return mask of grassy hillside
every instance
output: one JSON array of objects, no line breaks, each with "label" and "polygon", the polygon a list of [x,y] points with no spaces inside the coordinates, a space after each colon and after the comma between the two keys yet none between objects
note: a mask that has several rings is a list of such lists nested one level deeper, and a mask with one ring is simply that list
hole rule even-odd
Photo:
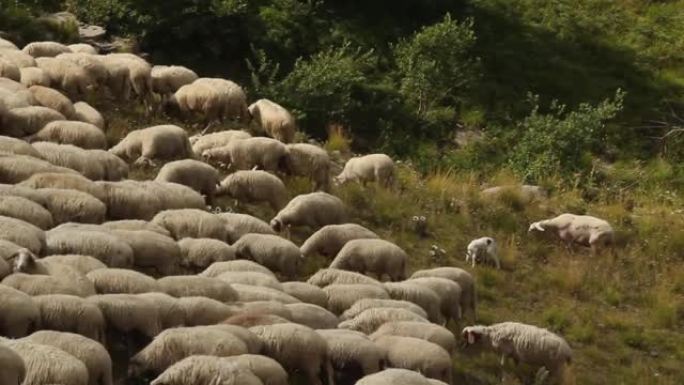
[{"label": "grassy hillside", "polygon": [[[558,187],[558,177],[550,176],[544,184],[552,190],[550,199],[528,204],[516,193],[507,193],[496,199],[482,199],[478,193],[483,185],[517,184],[517,178],[503,171],[481,179],[475,172],[436,172],[420,175],[409,161],[400,163],[397,187],[387,190],[373,184],[365,188],[354,184],[335,188],[333,193],[341,197],[352,210],[353,219],[406,249],[411,257],[409,270],[446,265],[466,268],[478,278],[479,322],[486,323],[514,320],[546,327],[565,336],[575,351],[574,373],[577,384],[664,384],[681,384],[684,377],[684,279],[684,198],[680,191],[671,190],[674,169],[662,160],[645,165],[616,166],[604,173],[611,186],[591,195],[579,188]],[[605,218],[619,231],[615,249],[592,256],[589,250],[580,247],[568,251],[555,237],[527,233],[528,223],[564,212],[585,213]],[[495,355],[459,352],[453,360],[458,384],[494,384],[500,381],[501,372]],[[501,246],[502,270],[481,266],[472,269],[464,264],[465,247],[471,239],[485,235],[493,236]],[[146,119],[132,106],[110,109],[108,103],[99,105],[110,119],[109,136],[113,142],[130,130],[169,119],[163,118]],[[504,384],[529,384],[535,370],[508,364]],[[244,205],[236,208],[231,199],[221,199],[218,204],[224,210],[236,209],[269,220],[274,214],[269,208]],[[304,179],[287,180],[290,196],[311,191],[311,186]],[[428,225],[428,235],[420,235],[410,219],[415,215],[426,216]],[[333,136],[324,145],[345,152],[348,138]],[[316,258],[306,262],[306,276],[331,261]],[[134,169],[132,175],[139,179],[153,178],[157,169]],[[309,231],[295,231],[291,237],[299,245],[309,235]],[[434,257],[429,253],[433,244],[444,249],[446,254]],[[449,325],[458,334],[462,325]]]}]

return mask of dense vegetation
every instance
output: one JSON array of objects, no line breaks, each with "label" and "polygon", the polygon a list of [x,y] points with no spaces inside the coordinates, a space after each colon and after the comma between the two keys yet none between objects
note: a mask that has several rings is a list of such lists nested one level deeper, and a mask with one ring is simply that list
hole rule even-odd
[{"label": "dense vegetation", "polygon": [[[269,97],[294,111],[305,134],[326,141],[327,149],[347,151],[349,143],[358,152],[385,151],[407,161],[401,168],[400,188],[393,190],[348,186],[335,191],[354,209],[355,219],[411,251],[413,268],[437,264],[462,266],[462,254],[469,240],[486,234],[497,238],[503,253],[503,271],[477,268],[483,323],[513,319],[545,326],[566,336],[576,351],[577,384],[681,384],[684,380],[684,158],[684,47],[684,1],[612,0],[400,0],[389,2],[346,0],[36,0],[20,2],[0,0],[0,27],[22,39],[33,39],[46,28],[29,23],[30,16],[67,8],[86,21],[102,24],[115,34],[135,36],[156,63],[186,64],[206,76],[221,75],[246,85],[250,99]],[[607,219],[620,231],[616,250],[594,257],[581,250],[568,251],[551,241],[526,234],[529,222],[563,212],[588,213]],[[552,191],[549,202],[527,205],[514,193],[491,202],[476,196],[482,182],[494,185],[524,182],[540,183]],[[468,384],[498,383],[497,359],[458,355],[455,365],[459,379]],[[139,114],[100,104],[110,122],[112,140],[127,129],[150,123]],[[410,228],[412,215],[426,215],[430,233],[424,238]],[[455,141],[467,131],[481,138],[459,146]],[[433,243],[448,251],[432,260],[428,251]],[[307,189],[301,183],[289,181],[292,194]],[[69,32],[57,36],[69,40]]]}]

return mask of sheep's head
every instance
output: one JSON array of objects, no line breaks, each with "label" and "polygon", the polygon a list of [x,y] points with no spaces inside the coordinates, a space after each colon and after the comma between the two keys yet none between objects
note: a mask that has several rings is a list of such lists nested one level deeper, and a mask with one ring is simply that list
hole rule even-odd
[{"label": "sheep's head", "polygon": [[35,267],[37,258],[29,249],[22,248],[15,253],[14,257],[14,261],[13,272],[22,272],[27,273]]},{"label": "sheep's head", "polygon": [[276,232],[279,232],[283,230],[283,224],[281,220],[276,218],[275,218],[270,221],[270,225],[272,229]]},{"label": "sheep's head", "polygon": [[461,333],[464,340],[464,347],[472,346],[480,342],[487,337],[487,330],[485,326],[478,325],[474,326],[465,327]]},{"label": "sheep's head", "polygon": [[542,227],[542,226],[540,221],[532,223],[529,227],[528,232],[530,232],[534,230],[542,231],[542,232],[546,230]]}]

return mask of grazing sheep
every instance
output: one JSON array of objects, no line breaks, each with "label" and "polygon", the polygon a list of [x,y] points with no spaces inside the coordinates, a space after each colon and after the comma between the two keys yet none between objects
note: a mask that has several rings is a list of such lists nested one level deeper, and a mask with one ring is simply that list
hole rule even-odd
[{"label": "grazing sheep", "polygon": [[220,358],[224,361],[237,364],[240,367],[251,371],[261,380],[264,385],[288,385],[288,374],[279,363],[271,358],[262,355],[252,354],[245,354],[234,356]]},{"label": "grazing sheep", "polygon": [[162,203],[159,196],[155,195],[148,189],[144,189],[142,184],[132,181],[122,181],[118,182],[97,182],[96,184],[104,189],[105,198],[103,201],[107,206],[108,210],[107,214],[109,219],[133,219],[150,220],[159,212],[163,209]]},{"label": "grazing sheep", "polygon": [[42,141],[64,144],[69,144],[86,149],[107,149],[107,140],[103,131],[95,125],[78,121],[65,120],[61,121],[54,121],[47,124],[40,130],[29,138],[31,142]]},{"label": "grazing sheep", "polygon": [[11,127],[18,135],[11,135],[21,137],[33,135],[41,129],[47,124],[54,121],[66,120],[65,116],[59,112],[50,108],[41,106],[30,106],[11,109],[4,117],[6,127]]},{"label": "grazing sheep", "polygon": [[35,85],[28,88],[28,90],[37,103],[39,105],[50,108],[60,113],[68,119],[72,119],[76,118],[76,113],[73,105],[70,99],[66,96],[58,91],[51,88],[38,85]]},{"label": "grazing sheep", "polygon": [[259,99],[248,107],[249,113],[253,121],[269,136],[284,143],[291,143],[294,139],[296,128],[295,120],[288,110],[277,104],[267,99]]},{"label": "grazing sheep", "polygon": [[134,294],[152,292],[158,291],[157,283],[155,279],[151,277],[136,271],[125,269],[107,268],[95,270],[87,274],[87,278],[94,284],[97,294]]},{"label": "grazing sheep", "polygon": [[248,328],[261,325],[269,325],[287,323],[291,323],[291,321],[282,317],[276,315],[256,312],[245,312],[230,317],[222,322],[228,324],[240,326]]},{"label": "grazing sheep", "polygon": [[159,171],[154,181],[178,183],[187,186],[200,193],[206,197],[206,201],[209,205],[213,204],[214,195],[220,182],[219,172],[211,166],[203,162],[191,159],[183,159],[165,164]]},{"label": "grazing sheep", "polygon": [[272,276],[275,278],[275,275],[267,268],[255,262],[247,260],[233,260],[235,261],[220,262],[216,262],[211,265],[201,273],[198,275],[208,277],[217,277],[226,272],[257,272]]},{"label": "grazing sheep", "polygon": [[46,254],[50,255],[63,254],[72,254],[89,255],[101,261],[110,267],[129,267],[133,265],[133,250],[128,244],[114,235],[104,231],[85,230],[76,228],[70,229],[54,229],[49,231],[46,235],[47,243]]},{"label": "grazing sheep", "polygon": [[142,220],[129,219],[127,220],[119,220],[106,222],[101,224],[102,227],[111,230],[128,230],[132,231],[143,230],[152,231],[161,235],[170,236],[170,234],[167,230],[160,226],[150,222]]},{"label": "grazing sheep", "polygon": [[164,108],[169,115],[176,116],[181,119],[186,120],[198,115],[202,117],[205,125],[205,132],[213,123],[224,120],[226,102],[225,95],[211,85],[194,82],[182,86],[163,102]]},{"label": "grazing sheep", "polygon": [[246,285],[266,287],[280,291],[283,291],[283,285],[271,274],[265,274],[260,272],[242,271],[237,272],[231,271],[227,271],[217,276],[216,278],[231,284],[242,284]]},{"label": "grazing sheep", "polygon": [[36,255],[40,255],[46,244],[46,237],[44,232],[39,228],[32,224],[18,219],[5,216],[0,216],[0,237],[5,240],[25,248],[29,250]]},{"label": "grazing sheep", "polygon": [[569,247],[574,243],[584,246],[591,247],[593,254],[597,251],[599,247],[606,246],[612,243],[614,239],[614,231],[610,224],[606,221],[592,216],[584,215],[575,215],[566,213],[553,218],[532,223],[528,231],[537,230],[542,232],[550,229],[556,232],[561,240]]},{"label": "grazing sheep", "polygon": [[374,181],[386,187],[390,186],[394,178],[394,162],[390,157],[384,154],[372,154],[368,155],[352,158],[347,161],[343,170],[335,179],[336,183],[343,184],[349,181],[360,182],[365,186],[367,182]]},{"label": "grazing sheep", "polygon": [[159,197],[162,208],[166,210],[181,209],[198,209],[204,211],[207,207],[205,203],[205,199],[197,192],[186,186],[175,183],[162,182],[156,181],[144,181],[136,183],[142,188]]},{"label": "grazing sheep", "polygon": [[[561,337],[545,329],[530,325],[514,322],[505,322],[487,326],[479,325],[466,327],[461,331],[468,347],[478,344],[483,345],[501,355],[501,366],[507,357],[512,359],[517,363],[525,363],[544,367],[549,371],[552,379],[562,382],[572,361],[572,350],[566,341]],[[537,376],[542,374],[541,368]]]},{"label": "grazing sheep", "polygon": [[434,343],[445,349],[448,353],[453,354],[456,349],[456,338],[453,333],[443,326],[432,324],[426,324],[425,322],[405,321],[395,321],[385,323],[378,328],[371,336],[373,340],[385,335],[389,335],[418,338]]},{"label": "grazing sheep", "polygon": [[99,308],[85,299],[77,296],[62,294],[47,294],[33,297],[33,300],[40,312],[40,324],[42,329],[52,330],[75,333],[100,342],[104,342],[105,322],[104,317]]},{"label": "grazing sheep", "polygon": [[254,233],[275,235],[275,233],[268,224],[260,219],[247,214],[233,213],[223,213],[217,214],[220,219],[221,218],[225,224],[228,235],[227,241],[234,243],[245,234]]},{"label": "grazing sheep", "polygon": [[182,66],[176,66],[154,65],[151,70],[152,91],[160,95],[164,98],[175,92],[181,87],[187,84],[190,84],[196,80],[198,76],[194,71]]},{"label": "grazing sheep", "polygon": [[201,134],[189,137],[189,140],[192,145],[193,150],[195,154],[202,154],[205,150],[225,146],[234,140],[251,138],[251,135],[245,131],[239,130],[227,130],[203,135]]},{"label": "grazing sheep", "polygon": [[483,237],[471,241],[468,245],[465,260],[467,264],[469,260],[472,261],[472,267],[474,268],[477,261],[481,260],[485,262],[489,261],[493,261],[497,269],[500,269],[500,263],[498,255],[498,248],[495,240],[490,237]]},{"label": "grazing sheep", "polygon": [[335,314],[339,315],[352,306],[357,301],[364,298],[389,299],[389,296],[387,292],[382,286],[365,284],[333,284],[323,288],[328,298],[328,309]]},{"label": "grazing sheep", "polygon": [[358,385],[435,385],[431,382],[420,373],[410,370],[404,369],[390,368],[364,377],[355,384]]},{"label": "grazing sheep", "polygon": [[325,226],[314,233],[304,242],[300,248],[305,257],[310,257],[315,254],[319,254],[328,257],[332,257],[338,254],[338,253],[347,242],[357,239],[377,239],[380,237],[373,232],[358,224],[348,223],[349,224],[329,225]]},{"label": "grazing sheep", "polygon": [[88,153],[97,161],[103,165],[105,173],[104,180],[111,181],[119,181],[127,177],[129,173],[129,165],[117,156],[108,152],[109,151],[100,150],[94,149],[96,150],[88,150]]},{"label": "grazing sheep", "polygon": [[200,272],[216,262],[230,261],[235,259],[235,249],[231,246],[221,241],[209,238],[184,238],[178,241],[178,245],[180,250],[180,266],[194,273]]},{"label": "grazing sheep", "polygon": [[121,63],[108,60],[101,60],[101,56],[97,58],[104,68],[106,76],[105,79],[105,84],[110,93],[113,98],[123,100],[130,100],[131,86],[129,81],[130,75],[130,71],[128,67]]},{"label": "grazing sheep", "polygon": [[329,329],[336,328],[339,322],[339,318],[329,311],[322,307],[317,305],[306,303],[295,303],[286,305],[291,311],[291,321],[295,323],[307,326],[314,329]]},{"label": "grazing sheep", "polygon": [[44,330],[46,331],[39,331],[23,339],[32,343],[51,346],[62,350],[78,359],[85,364],[89,375],[89,385],[113,385],[112,368],[112,361],[106,349],[99,343],[90,339],[77,334]]},{"label": "grazing sheep", "polygon": [[343,202],[338,198],[332,195],[322,192],[314,192],[314,193],[299,195],[292,199],[270,222],[271,227],[276,231],[281,231],[292,226],[307,226],[316,229],[326,225],[343,223],[347,218],[346,208]]},{"label": "grazing sheep", "polygon": [[440,306],[441,312],[444,317],[445,325],[450,319],[457,323],[462,318],[461,300],[462,290],[459,284],[446,278],[430,277],[426,277],[422,278],[413,278],[405,282],[415,283],[433,290],[440,299]]},{"label": "grazing sheep", "polygon": [[231,140],[226,146],[212,148],[202,152],[202,157],[209,162],[215,162],[226,165],[228,169],[241,170],[245,170],[258,169],[266,171],[275,172],[286,169],[287,163],[287,149],[284,144],[274,139],[261,137]]},{"label": "grazing sheep", "polygon": [[423,308],[409,301],[386,299],[363,298],[358,300],[350,307],[341,314],[340,319],[345,320],[351,319],[366,310],[372,308],[398,308],[410,311],[426,319],[428,318],[427,314]]},{"label": "grazing sheep", "polygon": [[39,42],[33,42],[26,45],[22,50],[24,52],[30,55],[35,58],[42,57],[54,57],[62,53],[72,52],[68,46],[52,41],[41,41]]},{"label": "grazing sheep", "polygon": [[70,61],[57,58],[44,58],[36,58],[36,66],[44,71],[50,78],[52,86],[63,91],[74,100],[86,97],[96,86],[95,81],[83,67]]},{"label": "grazing sheep", "polygon": [[[94,82],[96,86],[107,84],[109,74],[107,68],[100,58],[100,56],[90,54],[76,53],[65,53],[57,56],[56,58],[63,61],[72,63],[82,69]],[[126,79],[128,76],[128,71],[126,71]]]},{"label": "grazing sheep", "polygon": [[22,197],[12,196],[0,196],[0,215],[8,217],[12,217],[34,225],[41,229],[46,230],[54,226],[54,222],[51,213],[38,203]]},{"label": "grazing sheep", "polygon": [[323,149],[317,146],[305,143],[287,144],[288,154],[288,165],[289,171],[292,175],[305,177],[309,178],[313,185],[314,190],[328,190],[330,185],[330,174],[331,162],[328,153]]},{"label": "grazing sheep", "polygon": [[[431,342],[416,338],[408,337],[384,335],[374,339],[375,344],[384,351],[388,366],[408,369],[417,371],[427,377],[437,379],[443,381],[448,384],[452,384],[452,363],[450,355],[441,347]],[[420,355],[415,353],[420,351]]]},{"label": "grazing sheep", "polygon": [[337,329],[331,329],[327,330],[316,330],[326,340],[332,364],[338,375],[336,379],[337,382],[352,383],[359,379],[362,376],[378,372],[383,365],[384,359],[384,352],[363,334],[357,334]]},{"label": "grazing sheep", "polygon": [[236,308],[240,313],[247,314],[266,314],[278,316],[283,318],[289,320],[293,317],[292,312],[283,302],[272,300],[257,300],[259,301],[242,302],[237,304]]},{"label": "grazing sheep", "polygon": [[100,163],[94,160],[90,153],[86,150],[76,146],[68,144],[60,144],[46,141],[33,143],[33,147],[38,151],[42,158],[56,166],[69,168],[76,171],[85,177],[91,180],[99,180],[104,178],[104,166]]},{"label": "grazing sheep", "polygon": [[36,63],[35,58],[19,50],[8,49],[0,44],[0,57],[1,57],[15,64],[19,69],[30,67],[35,67]]},{"label": "grazing sheep", "polygon": [[0,39],[0,49],[15,50],[19,50],[19,48],[12,42],[8,40],[1,38]]},{"label": "grazing sheep", "polygon": [[40,159],[43,159],[39,152],[34,149],[30,144],[23,140],[11,137],[5,136],[0,136],[0,152],[11,154],[20,155],[24,155]]},{"label": "grazing sheep", "polygon": [[212,325],[223,321],[234,315],[236,312],[232,307],[214,299],[203,297],[182,297],[178,299],[178,305],[181,310],[181,314],[184,319],[183,324],[189,326]]},{"label": "grazing sheep", "polygon": [[476,306],[477,300],[476,296],[475,281],[471,274],[462,269],[454,267],[440,267],[436,268],[416,271],[410,278],[432,277],[436,277],[449,279],[457,283],[461,288],[461,303],[460,303],[463,314],[467,312],[471,314],[473,318],[476,318]]},{"label": "grazing sheep", "polygon": [[75,171],[67,168],[56,166],[44,160],[22,155],[5,155],[0,152],[0,182],[13,184],[18,183],[30,177],[35,174],[45,172],[60,173],[79,174]]},{"label": "grazing sheep", "polygon": [[26,376],[22,385],[39,385],[50,384],[73,385],[88,385],[89,381],[89,377],[88,370],[84,363],[75,357],[61,349],[51,346],[30,342],[22,339],[8,342],[5,344],[21,356],[26,366]]},{"label": "grazing sheep", "polygon": [[42,262],[50,264],[51,263],[56,263],[69,266],[80,273],[85,275],[94,270],[103,269],[107,268],[107,266],[96,258],[84,255],[70,255],[53,255],[41,259]]},{"label": "grazing sheep", "polygon": [[359,273],[344,270],[328,268],[329,269],[320,269],[306,281],[309,283],[322,288],[334,284],[359,284],[374,285],[382,287],[382,284],[378,281],[372,278]]},{"label": "grazing sheep", "polygon": [[278,290],[267,287],[241,284],[231,284],[232,288],[237,292],[239,300],[243,302],[262,301],[274,301],[285,304],[297,303],[301,301],[291,296]]},{"label": "grazing sheep", "polygon": [[241,123],[245,124],[249,122],[250,116],[246,102],[247,100],[246,95],[242,88],[237,84],[229,80],[220,78],[199,78],[192,84],[200,84],[209,85],[220,93],[224,104],[221,109],[223,118],[224,117],[231,120],[236,120]]},{"label": "grazing sheep", "polygon": [[151,65],[139,56],[127,53],[111,53],[102,57],[102,61],[107,65],[112,62],[115,65],[122,65],[128,68],[129,78],[128,80],[130,89],[141,99],[146,106],[146,111],[149,107],[149,100],[152,90]]},{"label": "grazing sheep", "polygon": [[303,282],[286,282],[282,284],[282,290],[286,293],[306,303],[313,304],[327,309],[328,302],[326,293],[317,286]]},{"label": "grazing sheep", "polygon": [[127,161],[134,161],[138,164],[154,164],[154,159],[168,159],[189,158],[193,157],[192,149],[188,140],[188,136],[185,130],[180,127],[173,125],[160,125],[132,131],[115,146],[110,149],[109,152]]},{"label": "grazing sheep", "polygon": [[418,283],[413,282],[409,280],[400,282],[388,282],[384,284],[384,287],[392,299],[404,300],[412,302],[422,307],[427,312],[429,321],[442,324],[444,321],[441,312],[441,299],[434,290]]},{"label": "grazing sheep", "polygon": [[159,312],[153,301],[131,294],[103,294],[92,296],[87,298],[88,301],[98,306],[104,317],[107,325],[108,331],[115,331],[121,333],[125,333],[137,332],[147,337],[152,338],[160,332],[161,328],[161,324]]},{"label": "grazing sheep", "polygon": [[10,265],[6,262],[4,258],[0,257],[0,280],[12,273],[11,272],[11,268]]},{"label": "grazing sheep", "polygon": [[177,271],[180,260],[180,248],[172,238],[153,231],[145,230],[111,230],[111,233],[129,245],[133,251],[133,262],[134,266],[144,269],[150,269],[154,272],[164,275],[172,274]]},{"label": "grazing sheep", "polygon": [[151,343],[131,358],[129,365],[129,375],[139,375],[147,373],[160,373],[181,360],[193,355],[210,355],[218,357],[233,356],[248,353],[247,344],[234,334],[212,327],[200,326],[198,327],[184,327],[168,329],[157,335]]},{"label": "grazing sheep", "polygon": [[12,242],[0,238],[0,258],[7,263],[12,263],[17,254],[22,248],[22,247]]},{"label": "grazing sheep", "polygon": [[104,202],[104,188],[96,184],[91,180],[81,175],[76,174],[54,173],[37,173],[17,185],[36,189],[42,189],[46,188],[66,190],[76,190],[90,195]]},{"label": "grazing sheep", "polygon": [[179,209],[175,210],[166,210],[155,215],[151,222],[156,224],[168,230],[173,238],[177,240],[188,237],[195,238],[211,238],[223,241],[227,241],[227,232],[224,223],[220,217],[208,212],[196,209]]},{"label": "grazing sheep", "polygon": [[72,51],[70,52],[78,53],[82,53],[86,54],[97,55],[98,52],[97,52],[96,48],[89,44],[81,43],[77,43],[79,44],[72,44],[68,45],[68,48]]},{"label": "grazing sheep", "polygon": [[84,292],[79,285],[73,284],[66,280],[54,276],[46,275],[36,275],[21,273],[14,273],[4,278],[0,283],[9,286],[33,296],[51,294],[64,294],[78,296],[82,297],[94,293],[94,289],[91,293],[90,291]]},{"label": "grazing sheep", "polygon": [[379,239],[356,239],[348,242],[344,245],[330,265],[330,268],[355,271],[363,274],[372,273],[376,275],[380,281],[384,275],[388,276],[390,280],[396,281],[405,279],[406,264],[408,260],[408,256],[405,251],[398,246],[390,242]]},{"label": "grazing sheep", "polygon": [[107,208],[104,203],[91,195],[77,190],[50,188],[44,188],[37,190],[44,198],[44,205],[51,213],[56,224],[60,224],[69,222],[90,223],[100,223],[104,221]]},{"label": "grazing sheep", "polygon": [[80,296],[86,296],[95,294],[95,289],[91,282],[82,274],[78,271],[70,266],[52,262],[45,262],[39,259],[27,249],[22,249],[17,252],[15,259],[14,257],[13,270],[16,273],[23,273],[40,276],[51,276],[62,281],[69,286]]},{"label": "grazing sheep", "polygon": [[288,240],[275,235],[263,234],[246,234],[239,239],[234,245],[236,258],[253,260],[273,271],[277,271],[289,278],[296,278],[298,272],[303,261],[303,257],[298,247]]},{"label": "grazing sheep", "polygon": [[20,68],[20,81],[24,86],[29,87],[36,85],[44,86],[45,87],[49,87],[51,83],[51,79],[45,71],[40,68],[36,67],[27,67],[23,68]]},{"label": "grazing sheep", "polygon": [[542,187],[533,185],[527,185],[515,186],[510,185],[506,186],[498,186],[487,188],[481,191],[481,195],[485,197],[497,197],[503,195],[501,194],[510,193],[519,194],[522,199],[526,202],[531,202],[535,200],[542,200],[547,198],[548,194]]},{"label": "grazing sheep", "polygon": [[213,385],[222,384],[259,385],[264,385],[257,375],[243,366],[227,361],[226,358],[207,355],[192,355],[181,360],[170,366],[149,384],[152,385]]},{"label": "grazing sheep", "polygon": [[238,292],[232,288],[229,284],[217,279],[190,275],[191,276],[170,276],[161,278],[157,281],[159,286],[160,291],[175,297],[185,297],[202,296],[224,302],[232,302],[238,300]]},{"label": "grazing sheep", "polygon": [[305,326],[291,323],[264,325],[251,327],[250,330],[259,336],[264,344],[264,354],[279,362],[285,368],[291,371],[300,369],[305,375],[309,383],[313,385],[322,385],[319,375],[323,367],[327,374],[328,384],[334,384],[332,367],[326,341],[314,330]]},{"label": "grazing sheep", "polygon": [[287,190],[283,182],[276,176],[268,172],[259,170],[244,170],[237,171],[229,175],[220,183],[220,187],[216,191],[217,195],[227,195],[241,202],[252,203],[258,203],[265,202],[269,204],[274,211],[280,210],[284,205],[287,200]]},{"label": "grazing sheep", "polygon": [[184,326],[186,317],[185,318],[184,310],[180,303],[180,300],[167,294],[159,292],[148,292],[137,294],[138,297],[145,299],[154,304],[158,312],[162,330],[175,327]]},{"label": "grazing sheep", "polygon": [[15,63],[0,56],[0,77],[8,78],[17,82],[21,81],[21,72],[19,67]]},{"label": "grazing sheep", "polygon": [[40,310],[32,298],[25,293],[6,285],[0,284],[0,335],[12,338],[19,338],[27,335],[40,326]]},{"label": "grazing sheep", "polygon": [[26,367],[22,357],[10,348],[0,343],[0,383],[7,385],[21,385],[25,379],[26,373]]},{"label": "grazing sheep", "polygon": [[260,338],[246,328],[234,325],[224,324],[198,326],[194,329],[213,329],[232,334],[244,342],[249,353],[253,354],[257,354],[263,349],[263,344]]},{"label": "grazing sheep", "polygon": [[100,112],[85,102],[81,101],[74,103],[75,115],[76,120],[91,124],[101,129],[105,130],[105,121]]}]

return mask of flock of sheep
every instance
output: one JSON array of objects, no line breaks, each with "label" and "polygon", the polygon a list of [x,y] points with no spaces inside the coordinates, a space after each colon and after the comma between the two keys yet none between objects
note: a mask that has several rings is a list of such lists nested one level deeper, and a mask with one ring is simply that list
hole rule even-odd
[{"label": "flock of sheep", "polygon": [[[476,320],[476,283],[470,273],[457,267],[437,267],[407,274],[407,252],[359,224],[350,223],[346,205],[331,193],[331,160],[325,150],[312,144],[294,143],[295,123],[289,111],[265,98],[249,106],[242,88],[229,80],[200,77],[185,67],[153,66],[133,54],[98,55],[92,47],[82,44],[67,46],[53,42],[33,42],[20,50],[9,41],[0,39],[0,184],[0,310],[0,385],[111,385],[115,378],[153,378],[152,385],[288,384],[293,373],[301,373],[309,384],[357,383],[363,385],[424,384],[452,384],[452,356],[460,347],[451,329]],[[531,325],[505,321],[501,324],[466,326],[460,334],[464,346],[481,345],[513,360],[544,367],[551,376],[563,377],[573,353],[562,337]],[[268,137],[254,137],[245,131],[230,130],[192,136],[176,125],[163,125],[134,130],[108,149],[105,118],[82,99],[91,94],[116,99],[137,98],[151,109],[161,109],[186,119],[202,119],[208,126],[223,120],[255,121]],[[596,247],[612,240],[611,226],[595,217],[565,215],[531,224],[530,230],[555,230],[563,240]],[[373,182],[392,187],[395,163],[387,155],[375,154],[350,159],[334,183]],[[241,203],[266,204],[276,213],[268,223],[249,215],[211,210],[217,196],[229,196]],[[473,241],[467,248],[467,261],[493,260],[499,268],[495,240],[487,237]],[[310,178],[315,191],[289,199],[282,178],[293,175]],[[316,254],[330,259],[330,266],[300,282],[302,262]],[[163,164],[155,180],[128,180],[129,164],[152,165]],[[296,226],[314,231],[300,248],[283,235]],[[110,354],[124,355],[125,368],[114,368]],[[222,180],[219,168],[233,171]]]}]

